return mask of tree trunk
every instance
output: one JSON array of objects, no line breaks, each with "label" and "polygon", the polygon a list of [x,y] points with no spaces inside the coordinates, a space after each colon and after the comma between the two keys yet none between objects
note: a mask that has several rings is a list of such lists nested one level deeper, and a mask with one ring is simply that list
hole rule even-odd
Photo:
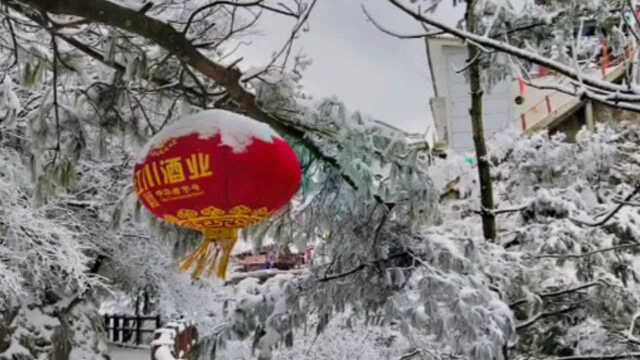
[{"label": "tree trunk", "polygon": [[[483,92],[481,82],[481,70],[480,65],[477,59],[481,50],[469,43],[468,44],[469,61],[474,62],[469,66],[471,106],[470,113],[472,124],[473,137],[478,167],[481,197],[483,232],[485,239],[491,241],[496,239],[496,225],[495,216],[493,212],[494,208],[493,192],[489,160],[487,157],[487,151],[484,134],[483,119]],[[477,29],[477,23],[474,8],[478,0],[468,0],[465,18],[468,30],[475,33]]]}]

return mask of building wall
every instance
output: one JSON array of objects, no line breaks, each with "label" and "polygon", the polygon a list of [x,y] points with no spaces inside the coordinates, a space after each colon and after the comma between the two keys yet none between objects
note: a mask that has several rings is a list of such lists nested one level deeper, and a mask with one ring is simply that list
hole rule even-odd
[{"label": "building wall", "polygon": [[[611,106],[599,103],[593,103],[593,118],[596,123],[617,123],[625,121],[632,121],[640,123],[640,113],[622,110]],[[570,116],[568,118],[549,130],[551,134],[561,132],[565,134],[567,141],[575,142],[578,133],[586,127],[588,126],[586,108],[584,105],[581,109]]]},{"label": "building wall", "polygon": [[[436,38],[427,41],[427,50],[430,60],[436,97],[431,100],[431,107],[439,140],[447,143],[449,148],[455,151],[463,153],[473,151],[472,129],[469,112],[470,104],[469,85],[464,73],[457,73],[457,70],[464,68],[467,58],[467,49],[460,40],[449,38]],[[490,91],[486,91],[483,98],[485,135],[489,138],[494,134],[511,126],[517,126],[518,119],[514,114],[514,87],[512,81],[505,81],[494,86]]]},{"label": "building wall", "polygon": [[640,123],[640,113],[637,113],[623,110],[599,103],[594,103],[594,118],[596,122],[602,123],[613,122],[632,121]]},{"label": "building wall", "polygon": [[587,125],[586,120],[586,116],[584,106],[582,108],[569,116],[563,121],[554,127],[549,129],[549,133],[553,135],[554,134],[559,132],[564,134],[566,137],[566,141],[572,142],[576,141],[577,134]]},{"label": "building wall", "polygon": [[[553,90],[539,89],[528,85],[521,104],[516,104],[515,99],[520,93],[520,86],[517,79],[500,84],[501,88],[485,93],[484,102],[485,134],[489,142],[493,133],[512,126],[530,133],[546,129],[551,133],[562,132],[566,134],[569,141],[575,140],[576,135],[587,123],[587,114],[581,101],[571,96]],[[466,152],[472,150],[471,120],[468,112],[470,104],[468,85],[463,74],[457,74],[451,69],[461,68],[466,58],[466,48],[462,42],[454,38],[431,38],[426,41],[429,60],[431,68],[435,97],[431,99],[430,103],[438,140],[447,144],[449,148],[459,152]],[[595,122],[630,120],[640,121],[640,115],[615,109],[601,104],[595,104],[593,108]],[[558,76],[551,75],[533,79],[533,83],[541,86],[558,84],[560,80]],[[613,69],[607,73],[607,80],[615,79],[618,70]]]},{"label": "building wall", "polygon": [[[559,92],[548,90],[543,90],[529,86],[526,88],[526,92],[524,97],[524,102],[520,105],[515,104],[515,96],[519,95],[519,86],[518,81],[513,81],[514,105],[514,112],[520,119],[520,128],[528,128],[536,123],[545,119],[549,113],[549,107],[553,112],[561,106],[569,102],[573,97]],[[557,85],[559,79],[554,76],[547,76],[547,77],[532,80],[537,85]],[[546,100],[547,96],[549,98],[548,105]],[[521,123],[525,120],[525,124]],[[524,113],[524,120],[522,116]]]}]

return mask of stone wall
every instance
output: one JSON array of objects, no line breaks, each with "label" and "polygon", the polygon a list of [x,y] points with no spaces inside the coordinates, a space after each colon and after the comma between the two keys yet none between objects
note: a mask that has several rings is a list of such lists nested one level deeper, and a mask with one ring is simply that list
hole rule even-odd
[{"label": "stone wall", "polygon": [[[593,111],[594,121],[597,123],[619,123],[625,121],[631,121],[640,123],[640,113],[633,112],[624,110],[614,107],[599,103],[593,103]],[[554,127],[549,130],[551,134],[559,132],[564,133],[567,137],[567,141],[574,142],[579,131],[583,129],[587,125],[585,108],[583,107]]]},{"label": "stone wall", "polygon": [[612,107],[604,104],[596,103],[594,106],[594,117],[596,122],[604,123],[611,122],[616,122],[629,121],[640,122],[640,113],[631,112]]}]

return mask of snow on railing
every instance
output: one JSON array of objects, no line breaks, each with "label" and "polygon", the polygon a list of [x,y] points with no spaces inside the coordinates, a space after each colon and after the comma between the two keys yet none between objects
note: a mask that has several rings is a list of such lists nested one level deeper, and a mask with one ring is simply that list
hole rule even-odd
[{"label": "snow on railing", "polygon": [[[525,111],[520,116],[520,121],[523,132],[528,130],[536,125],[546,123],[549,118],[560,116],[573,108],[579,104],[581,100],[561,92],[553,90],[546,94],[543,99]],[[600,65],[602,79],[610,81],[613,76],[614,79],[622,66],[623,68],[626,59],[632,58],[635,54],[635,50],[627,49],[621,56],[608,60],[603,60]],[[552,75],[545,73],[545,75],[537,78],[542,79]],[[586,75],[597,75],[597,71]]]},{"label": "snow on railing", "polygon": [[104,322],[109,341],[119,345],[128,345],[143,346],[146,342],[144,339],[146,334],[152,333],[161,326],[161,321],[160,316],[147,316],[135,315],[113,314],[103,314]]},{"label": "snow on railing", "polygon": [[193,349],[197,345],[198,339],[198,335],[197,330],[192,321],[181,321],[169,322],[161,328],[156,330],[154,334],[154,339],[151,343],[151,360],[178,360],[187,359]]}]

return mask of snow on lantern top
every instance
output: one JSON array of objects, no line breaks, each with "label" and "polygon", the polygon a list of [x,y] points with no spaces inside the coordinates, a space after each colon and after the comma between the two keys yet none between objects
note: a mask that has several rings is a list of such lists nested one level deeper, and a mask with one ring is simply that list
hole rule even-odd
[{"label": "snow on lantern top", "polygon": [[230,147],[234,153],[243,153],[253,141],[253,139],[258,139],[272,144],[274,138],[281,138],[269,125],[258,122],[245,116],[224,110],[215,109],[200,112],[190,115],[163,129],[152,138],[148,142],[140,152],[136,162],[139,164],[143,163],[150,151],[160,147],[170,139],[186,136],[193,134],[199,134],[199,138],[204,139],[211,138],[219,134],[221,138],[220,146],[225,145]]}]

